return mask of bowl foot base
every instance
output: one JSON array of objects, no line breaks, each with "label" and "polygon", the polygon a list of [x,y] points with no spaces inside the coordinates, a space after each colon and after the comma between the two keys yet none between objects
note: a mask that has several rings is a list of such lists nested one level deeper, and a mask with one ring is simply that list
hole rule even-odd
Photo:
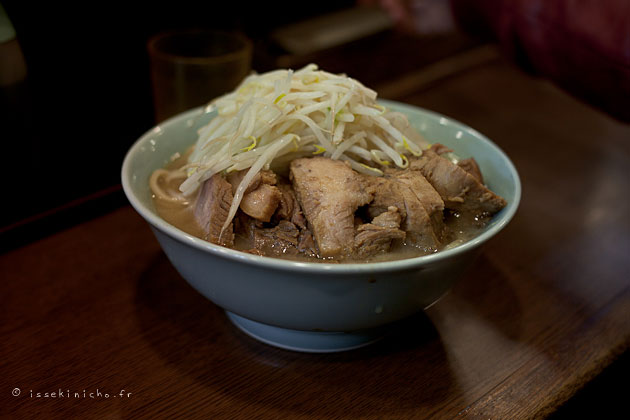
[{"label": "bowl foot base", "polygon": [[226,310],[227,316],[233,324],[246,334],[257,340],[273,346],[288,350],[312,353],[330,353],[351,350],[366,346],[379,340],[386,335],[386,328],[382,327],[354,332],[325,332],[292,330],[264,324],[247,319]]}]

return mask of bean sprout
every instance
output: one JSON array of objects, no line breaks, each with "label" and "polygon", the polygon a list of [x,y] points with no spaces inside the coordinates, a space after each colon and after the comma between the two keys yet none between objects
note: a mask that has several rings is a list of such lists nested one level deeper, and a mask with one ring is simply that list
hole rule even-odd
[{"label": "bean sprout", "polygon": [[[218,114],[210,123],[198,130],[198,139],[185,167],[186,178],[179,188],[183,196],[191,196],[203,182],[216,173],[249,169],[236,190],[224,230],[233,219],[248,184],[259,171],[270,166],[273,160],[284,162],[286,158],[318,155],[346,161],[356,170],[362,173],[377,176],[383,176],[382,168],[389,165],[404,168],[409,164],[405,154],[418,156],[428,145],[420,135],[410,138],[399,130],[401,114],[392,112],[390,119],[387,109],[376,102],[377,93],[352,78],[323,71],[312,63],[299,70],[280,70],[247,76],[235,90],[212,101],[208,106],[216,107]],[[157,186],[157,175],[152,182]]]}]

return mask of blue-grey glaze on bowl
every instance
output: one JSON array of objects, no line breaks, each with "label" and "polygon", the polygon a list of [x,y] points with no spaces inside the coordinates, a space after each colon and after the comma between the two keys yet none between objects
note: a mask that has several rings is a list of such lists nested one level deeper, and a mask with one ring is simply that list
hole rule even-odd
[{"label": "blue-grey glaze on bowl", "polygon": [[183,151],[195,142],[197,130],[214,116],[200,108],[175,116],[144,134],[130,149],[123,163],[122,180],[124,191],[132,205],[151,226],[164,251],[179,273],[198,291],[219,306],[242,317],[265,324],[290,329],[308,331],[337,331],[346,332],[373,328],[400,320],[432,304],[447,291],[476,257],[482,244],[498,233],[514,216],[520,200],[521,188],[517,171],[507,156],[492,142],[476,131],[447,117],[412,106],[389,101],[381,101],[386,107],[406,114],[411,124],[431,142],[439,142],[453,149],[461,158],[474,157],[479,164],[488,187],[506,199],[508,206],[497,214],[479,236],[455,248],[424,256],[388,262],[336,264],[299,262],[252,255],[212,244],[190,235],[164,221],[157,213],[152,201],[148,180],[153,171],[166,165],[174,153]]}]

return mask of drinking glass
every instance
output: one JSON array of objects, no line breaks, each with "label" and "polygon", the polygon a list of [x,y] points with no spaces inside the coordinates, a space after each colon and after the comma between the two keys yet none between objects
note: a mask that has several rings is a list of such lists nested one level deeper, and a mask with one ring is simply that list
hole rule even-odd
[{"label": "drinking glass", "polygon": [[209,102],[210,100],[234,89],[251,70],[252,42],[241,34],[199,29],[192,30],[180,30],[161,33],[150,38],[147,45],[150,62],[154,107],[156,122],[160,122],[173,115]]}]

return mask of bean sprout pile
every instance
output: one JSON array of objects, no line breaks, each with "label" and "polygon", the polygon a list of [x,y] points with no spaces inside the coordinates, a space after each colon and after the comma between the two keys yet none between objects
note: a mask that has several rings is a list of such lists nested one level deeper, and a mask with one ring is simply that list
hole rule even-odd
[{"label": "bean sprout pile", "polygon": [[[409,162],[407,156],[420,156],[429,145],[417,132],[409,133],[407,119],[403,114],[389,111],[376,102],[377,93],[349,76],[332,74],[318,69],[317,65],[311,64],[299,70],[278,70],[260,74],[250,74],[234,91],[212,101],[208,106],[216,108],[218,115],[198,131],[198,139],[186,165],[170,176],[184,179],[179,188],[184,197],[190,197],[204,181],[216,174],[249,169],[237,188],[224,229],[235,216],[245,191],[258,172],[281,162],[287,163],[296,158],[310,156],[323,156],[348,162],[355,171],[381,177],[385,167],[407,168]],[[155,178],[165,174],[156,171]],[[157,179],[152,179],[152,184],[157,186]]]}]

